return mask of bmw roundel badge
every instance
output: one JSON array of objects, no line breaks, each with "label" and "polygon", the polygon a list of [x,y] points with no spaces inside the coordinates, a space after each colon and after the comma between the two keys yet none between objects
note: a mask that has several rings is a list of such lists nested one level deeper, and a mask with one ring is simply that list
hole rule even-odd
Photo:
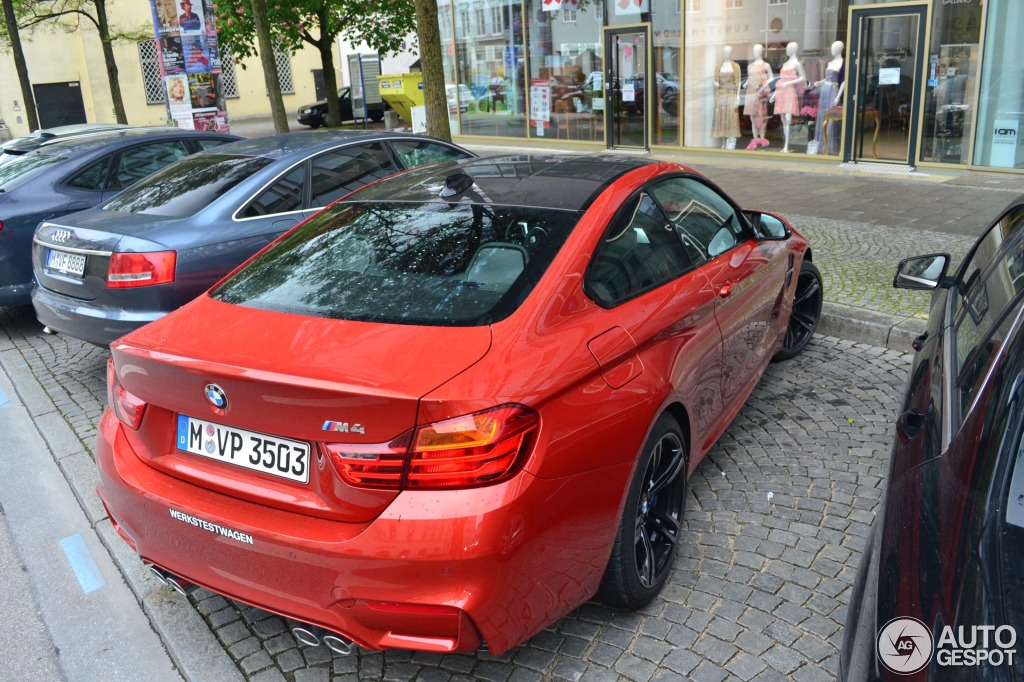
[{"label": "bmw roundel badge", "polygon": [[225,392],[217,385],[212,383],[205,386],[205,393],[208,400],[214,407],[222,410],[227,408],[228,400]]}]

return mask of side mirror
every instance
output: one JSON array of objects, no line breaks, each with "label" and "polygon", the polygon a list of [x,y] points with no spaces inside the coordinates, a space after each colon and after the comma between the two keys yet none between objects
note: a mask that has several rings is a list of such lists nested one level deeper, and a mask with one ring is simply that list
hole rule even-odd
[{"label": "side mirror", "polygon": [[791,237],[791,231],[787,224],[779,218],[773,215],[756,211],[747,211],[746,214],[758,238],[764,240],[783,240]]},{"label": "side mirror", "polygon": [[950,282],[945,277],[951,258],[949,254],[930,254],[904,259],[899,264],[893,282],[895,288],[914,290],[931,290],[950,286]]}]

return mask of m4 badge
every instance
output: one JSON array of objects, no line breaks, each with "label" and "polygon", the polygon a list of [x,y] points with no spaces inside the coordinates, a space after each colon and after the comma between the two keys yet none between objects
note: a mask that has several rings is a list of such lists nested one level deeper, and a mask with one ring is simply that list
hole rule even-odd
[{"label": "m4 badge", "polygon": [[325,421],[322,430],[330,432],[349,433],[356,433],[361,435],[365,435],[365,428],[361,424],[355,423],[351,424],[347,422],[331,421]]}]

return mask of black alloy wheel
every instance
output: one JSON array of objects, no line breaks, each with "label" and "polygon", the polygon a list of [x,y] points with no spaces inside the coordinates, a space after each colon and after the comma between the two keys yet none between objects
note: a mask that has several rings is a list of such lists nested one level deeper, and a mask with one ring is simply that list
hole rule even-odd
[{"label": "black alloy wheel", "polygon": [[686,447],[679,425],[671,415],[663,414],[658,420],[645,446],[631,485],[611,556],[597,597],[607,604],[621,608],[636,609],[648,604],[661,590],[668,577],[677,549],[685,505],[686,483]]},{"label": "black alloy wheel", "polygon": [[817,327],[821,315],[823,300],[823,287],[820,272],[811,262],[803,260],[797,281],[791,313],[782,347],[773,359],[777,361],[790,359],[797,356],[807,346]]}]

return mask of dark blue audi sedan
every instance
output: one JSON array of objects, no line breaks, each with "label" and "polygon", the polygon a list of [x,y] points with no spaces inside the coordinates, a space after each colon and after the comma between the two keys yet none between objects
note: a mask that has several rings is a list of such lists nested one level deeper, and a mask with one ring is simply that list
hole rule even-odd
[{"label": "dark blue audi sedan", "polygon": [[349,192],[400,170],[430,163],[458,160],[476,155],[455,145],[419,135],[349,131],[328,131],[280,135],[238,142],[183,159],[92,210],[42,223],[36,233],[32,261],[38,285],[31,297],[38,319],[51,330],[105,346],[116,338],[189,302],[278,236]]},{"label": "dark blue audi sedan", "polygon": [[171,128],[126,129],[49,142],[0,166],[0,306],[28,304],[33,283],[31,253],[33,233],[41,221],[56,219],[95,206],[152,173],[197,151],[240,139],[237,135],[189,131]]}]

